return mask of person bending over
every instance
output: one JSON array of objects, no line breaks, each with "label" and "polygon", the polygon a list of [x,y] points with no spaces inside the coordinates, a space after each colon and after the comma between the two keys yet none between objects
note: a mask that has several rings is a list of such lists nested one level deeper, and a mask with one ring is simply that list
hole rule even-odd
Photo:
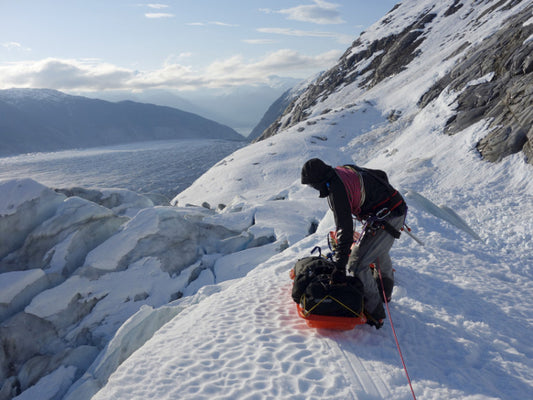
[{"label": "person bending over", "polygon": [[[383,319],[386,317],[382,302],[390,300],[394,284],[394,275],[389,252],[404,223],[407,210],[406,204],[400,193],[390,185],[386,172],[350,165],[338,166],[334,168],[316,157],[305,162],[301,172],[301,183],[310,186],[319,191],[319,197],[326,198],[333,213],[336,226],[336,235],[337,243],[333,260],[335,268],[331,276],[332,283],[341,284],[346,281],[346,276],[357,276],[363,284],[364,290],[365,313],[367,317],[367,323],[379,329],[383,324]],[[352,215],[365,226],[359,244],[351,249],[354,242],[354,225]],[[378,275],[381,270],[381,279]]]}]

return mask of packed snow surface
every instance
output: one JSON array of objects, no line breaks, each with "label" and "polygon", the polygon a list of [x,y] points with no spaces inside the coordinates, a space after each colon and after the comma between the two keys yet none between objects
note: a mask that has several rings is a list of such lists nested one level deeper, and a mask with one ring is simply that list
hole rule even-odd
[{"label": "packed snow surface", "polygon": [[[169,399],[386,399],[401,400],[413,398],[393,335],[393,324],[417,399],[507,400],[529,398],[533,388],[533,313],[529,302],[533,295],[533,168],[516,154],[495,165],[481,160],[474,146],[487,132],[487,121],[480,122],[452,137],[442,134],[446,121],[453,114],[457,93],[446,91],[421,111],[415,101],[433,83],[439,72],[423,70],[423,62],[415,60],[405,71],[366,92],[355,83],[319,103],[307,120],[263,141],[240,149],[223,159],[173,200],[174,207],[143,206],[113,217],[96,211],[111,229],[87,255],[81,272],[37,296],[25,308],[26,312],[57,323],[66,323],[57,316],[74,305],[78,296],[95,306],[70,335],[75,335],[92,326],[105,345],[83,375],[65,363],[18,396],[27,400],[39,392],[44,399]],[[386,170],[392,184],[402,192],[409,206],[407,222],[424,247],[404,233],[390,251],[397,277],[387,322],[380,331],[366,325],[344,332],[310,329],[298,315],[291,297],[290,268],[316,246],[327,249],[326,234],[335,227],[331,211],[315,191],[300,184],[301,164],[314,156],[332,165],[351,163]],[[407,1],[394,11],[393,25],[385,28],[394,31],[437,1]],[[22,200],[43,199],[43,188],[28,180],[18,182]],[[477,30],[467,31],[472,44],[498,27],[501,19],[491,18]],[[453,16],[459,25],[473,12],[474,2],[469,2]],[[56,251],[64,255],[74,236],[57,238]],[[422,61],[436,59],[439,47],[425,44]],[[25,203],[11,198],[1,203],[6,210],[21,210]],[[10,282],[31,282],[39,275],[6,275]],[[379,37],[380,23],[367,31],[368,40]],[[402,117],[391,123],[386,117],[395,109]],[[64,198],[45,197],[46,202],[56,204]],[[52,236],[52,227],[45,224],[41,231]],[[168,297],[179,290],[181,295],[168,304]],[[210,210],[185,205],[211,204]],[[446,32],[438,37],[457,44]],[[437,4],[447,9],[452,1]],[[434,33],[445,25],[435,25]],[[5,298],[17,297],[12,291]],[[491,76],[479,76],[480,82]]]},{"label": "packed snow surface", "polygon": [[[400,75],[364,93],[356,85],[334,94],[315,107],[317,111],[306,121],[266,140],[234,152],[174,199],[177,204],[206,201],[211,204],[239,202],[268,212],[257,225],[273,226],[278,240],[287,239],[290,247],[256,266],[246,277],[221,285],[204,287],[190,304],[119,367],[93,399],[340,399],[408,399],[412,397],[389,323],[394,324],[416,396],[421,399],[516,399],[528,397],[533,389],[533,343],[530,336],[533,316],[528,300],[532,297],[533,169],[519,156],[510,156],[497,165],[481,161],[474,144],[488,132],[484,121],[453,137],[441,134],[447,119],[453,114],[455,94],[446,92],[421,112],[413,104],[430,87],[438,72],[423,70],[424,62],[416,62]],[[326,248],[326,234],[334,225],[326,203],[298,182],[302,162],[316,156],[335,166],[350,162],[386,170],[393,184],[404,194],[410,206],[407,223],[425,244],[424,248],[404,234],[391,250],[396,272],[396,282],[388,322],[379,332],[366,325],[347,332],[311,330],[298,316],[290,296],[291,282],[287,274],[297,259],[308,255],[316,244]],[[313,221],[320,222],[317,231],[299,240],[284,234],[292,223],[311,227]],[[493,31],[498,25],[495,19],[467,38],[474,42]],[[399,7],[394,23],[408,25],[413,9]],[[442,44],[428,40],[423,49],[427,61]],[[391,124],[384,118],[393,110],[400,110],[403,117]],[[239,261],[254,264],[254,250],[240,256]],[[449,23],[447,31],[437,37],[453,46]],[[470,10],[469,4],[456,13],[458,25]],[[420,12],[435,2],[415,2]],[[379,33],[377,24],[366,36],[369,40]],[[479,82],[490,80],[490,76],[479,76]]]}]

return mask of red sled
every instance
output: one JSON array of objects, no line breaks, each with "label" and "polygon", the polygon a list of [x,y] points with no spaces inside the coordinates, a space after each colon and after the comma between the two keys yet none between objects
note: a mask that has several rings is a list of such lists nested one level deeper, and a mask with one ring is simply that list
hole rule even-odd
[{"label": "red sled", "polygon": [[366,324],[367,320],[363,313],[360,317],[348,317],[330,316],[305,313],[305,312],[298,303],[297,306],[298,315],[305,320],[307,324],[310,328],[336,330],[352,330],[358,325]]},{"label": "red sled", "polygon": [[[317,329],[340,330],[342,331],[354,329],[357,325],[361,325],[366,324],[367,319],[363,312],[357,313],[334,297],[327,295],[315,305],[308,310],[305,304],[305,298],[303,305],[297,302],[296,304],[298,315],[305,320],[308,327]],[[351,316],[341,316],[318,314],[311,312],[323,301],[325,301],[329,299],[334,301],[351,312]],[[290,278],[294,281],[296,273],[294,268],[289,271]]]}]

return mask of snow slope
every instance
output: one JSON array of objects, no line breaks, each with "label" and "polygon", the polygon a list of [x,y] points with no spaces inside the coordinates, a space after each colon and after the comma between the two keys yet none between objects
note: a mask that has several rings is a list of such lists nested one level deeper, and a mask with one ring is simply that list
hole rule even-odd
[{"label": "snow slope", "polygon": [[[511,157],[498,165],[482,163],[469,147],[433,131],[429,140],[435,147],[435,153],[428,151],[424,159],[410,156],[412,143],[403,136],[391,142],[378,158],[382,166],[391,173],[391,179],[405,193],[410,206],[409,223],[426,244],[423,248],[404,235],[393,249],[392,255],[397,272],[391,312],[417,397],[424,399],[526,399],[533,386],[533,348],[530,336],[533,316],[528,300],[533,295],[531,243],[533,212],[532,169],[520,159]],[[356,151],[339,152],[335,145],[327,147],[312,137],[315,133],[328,137],[327,127],[288,132],[272,139],[274,149],[293,149],[296,141],[310,153],[293,157],[281,156],[258,176],[271,178],[242,193],[249,202],[266,207],[275,203],[269,215],[258,223],[278,227],[280,218],[299,225],[308,225],[315,217],[321,221],[316,233],[293,243],[288,249],[260,264],[244,278],[223,285],[204,288],[192,305],[180,313],[120,367],[94,399],[234,399],[379,399],[407,399],[411,396],[389,325],[378,331],[366,326],[344,333],[310,330],[298,317],[290,296],[289,270],[297,259],[307,255],[316,244],[325,246],[326,233],[332,226],[332,218],[314,192],[299,187],[297,166],[301,160],[314,155],[322,155],[331,162],[358,160],[382,140],[383,123],[357,139]],[[459,215],[482,240],[476,240],[470,233],[440,218],[451,215],[446,207],[456,210]],[[235,162],[249,157],[259,163],[261,152],[251,147],[234,154]],[[199,183],[181,195],[212,200]],[[218,168],[212,170],[201,180],[226,181],[229,176]],[[436,120],[428,118],[418,124],[418,136],[429,130]],[[332,129],[342,129],[354,123],[346,113]],[[254,252],[241,255],[239,262],[255,262]],[[285,192],[285,200],[269,200],[269,196]],[[294,220],[294,206],[304,215]],[[437,149],[451,148],[444,157]],[[440,207],[428,202],[428,198],[446,206]]]},{"label": "snow slope", "polygon": [[[354,85],[319,103],[309,119],[279,134],[233,153],[174,199],[178,203],[207,201],[212,204],[238,202],[263,210],[255,224],[275,230],[277,241],[286,240],[289,248],[259,264],[244,278],[204,288],[189,305],[117,369],[94,399],[235,399],[412,399],[389,325],[378,331],[366,326],[343,333],[311,330],[298,317],[290,296],[288,272],[298,258],[306,256],[315,245],[326,246],[325,237],[333,222],[325,202],[316,198],[316,193],[299,185],[299,169],[306,159],[317,156],[334,165],[351,162],[387,170],[393,183],[405,194],[410,208],[408,222],[425,244],[423,248],[403,234],[392,251],[397,281],[390,310],[417,398],[426,399],[527,399],[533,388],[533,344],[530,337],[533,315],[528,299],[532,298],[533,169],[519,156],[510,156],[497,165],[481,161],[474,145],[487,132],[484,121],[451,138],[441,133],[448,117],[453,113],[456,94],[446,92],[421,112],[414,105],[441,72],[427,69],[429,60],[442,60],[442,44],[458,48],[451,34],[459,28],[472,44],[494,31],[502,21],[493,16],[477,31],[465,15],[475,6],[473,2],[462,2],[467,4],[457,15],[457,25],[433,25],[432,30],[440,32],[424,42],[424,55],[404,72],[364,93]],[[396,10],[394,22],[408,24],[410,17],[434,5],[438,12],[447,9],[452,2],[406,2]],[[312,235],[292,234],[293,224],[310,228],[315,219],[320,225]],[[402,117],[391,124],[384,118],[393,109],[402,111]],[[254,252],[243,254],[239,261],[254,264]],[[366,35],[380,35],[378,23]],[[527,4],[518,4],[508,15]]]},{"label": "snow slope", "polygon": [[[533,388],[533,314],[528,300],[533,297],[533,168],[516,154],[495,165],[481,160],[474,144],[488,132],[485,120],[452,137],[442,134],[445,123],[454,110],[457,93],[446,91],[421,111],[415,102],[453,62],[442,62],[465,39],[474,44],[497,29],[508,16],[531,4],[523,1],[496,13],[488,13],[482,24],[471,22],[491,6],[491,2],[462,1],[465,5],[448,20],[437,17],[421,54],[404,71],[365,91],[354,83],[317,103],[308,119],[272,137],[239,150],[225,158],[174,199],[176,205],[209,203],[218,210],[199,211],[197,207],[148,207],[132,218],[122,230],[105,241],[86,258],[100,270],[114,267],[116,281],[92,282],[101,290],[90,295],[97,298],[105,292],[107,297],[95,307],[109,313],[115,299],[127,293],[147,293],[149,302],[124,322],[80,379],[66,362],[16,398],[32,400],[35,392],[67,399],[343,399],[412,399],[390,324],[377,331],[365,325],[348,332],[312,330],[298,316],[290,295],[291,283],[288,272],[299,257],[307,256],[315,245],[326,246],[326,235],[334,223],[325,201],[299,182],[300,169],[305,160],[317,156],[334,165],[351,162],[388,171],[392,183],[404,194],[409,206],[408,223],[425,244],[424,248],[404,234],[390,252],[396,269],[396,284],[389,309],[417,399],[528,399]],[[214,229],[219,233],[211,237],[199,232],[196,244],[206,248],[202,263],[212,260],[208,268],[200,269],[190,285],[166,282],[164,271],[171,267],[139,245],[140,239],[150,237],[153,247],[173,236],[168,221],[202,221],[200,231]],[[374,25],[361,37],[371,39],[407,25],[421,12],[432,7],[440,14],[456,2],[448,1],[406,1],[386,17],[394,23]],[[184,291],[182,298],[163,305],[158,289],[169,295],[172,284]],[[44,302],[33,301],[25,310],[45,316]],[[109,334],[121,318],[111,316],[99,329]],[[92,275],[69,278],[57,292],[64,295],[66,287]],[[391,123],[387,118],[394,109],[401,116]],[[238,234],[229,238],[220,232],[221,227]],[[243,245],[250,236],[256,239],[255,246]],[[121,316],[131,303],[120,305]],[[170,252],[170,258],[179,259],[179,252]],[[189,274],[198,263],[180,272]],[[106,253],[113,259],[106,265]]]}]

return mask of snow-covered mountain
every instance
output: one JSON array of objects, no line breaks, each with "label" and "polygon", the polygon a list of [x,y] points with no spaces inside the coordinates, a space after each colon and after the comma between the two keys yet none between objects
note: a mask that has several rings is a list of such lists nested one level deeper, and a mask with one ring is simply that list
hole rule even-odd
[{"label": "snow-covered mountain", "polygon": [[[297,259],[308,255],[316,244],[326,249],[326,234],[334,225],[326,202],[300,183],[300,168],[307,159],[318,156],[333,166],[351,162],[388,171],[392,183],[404,194],[409,206],[408,223],[426,246],[422,247],[404,234],[391,251],[397,276],[388,320],[393,322],[416,397],[423,399],[527,399],[533,388],[533,314],[528,301],[532,296],[533,169],[526,141],[518,151],[501,151],[497,164],[484,159],[482,142],[500,129],[509,108],[522,129],[529,118],[530,84],[512,98],[501,96],[503,75],[516,89],[531,81],[531,70],[521,47],[512,59],[525,68],[479,61],[478,75],[459,78],[460,65],[474,55],[486,54],[487,40],[504,40],[506,31],[529,49],[533,32],[533,6],[530,1],[502,0],[405,0],[359,37],[335,67],[294,101],[271,135],[226,157],[175,198],[173,207],[159,207],[142,195],[122,190],[57,192],[28,179],[0,182],[0,308],[2,319],[0,327],[0,398],[35,399],[305,399],[412,399],[390,324],[378,331],[366,325],[343,333],[311,330],[298,316],[290,295],[289,271]],[[472,98],[478,98],[479,114],[463,118],[461,113]],[[508,125],[509,137],[524,137]]]},{"label": "snow-covered mountain", "polygon": [[231,128],[191,113],[172,108],[128,101],[114,103],[80,96],[72,96],[58,91],[47,89],[9,89],[0,91],[0,156],[31,152],[55,151],[65,149],[82,148],[144,141],[200,138],[238,140],[245,139]]},{"label": "snow-covered mountain", "polygon": [[[446,122],[445,133],[453,135],[483,120],[489,122],[490,132],[478,141],[477,147],[484,159],[497,162],[507,155],[522,151],[533,164],[533,97],[531,92],[533,65],[533,28],[529,8],[505,18],[505,13],[515,6],[514,2],[501,2],[481,1],[472,5],[458,0],[452,3],[430,4],[421,1],[416,8],[409,7],[408,14],[417,13],[406,18],[401,17],[402,11],[393,10],[377,24],[359,37],[341,58],[338,64],[312,84],[304,95],[298,97],[264,133],[261,138],[265,138],[318,114],[330,114],[327,97],[345,96],[345,93],[370,92],[376,87],[380,90],[387,85],[391,95],[382,106],[389,109],[391,119],[407,111],[403,101],[391,101],[394,92],[400,92],[405,83],[398,80],[398,75],[411,82],[421,82],[410,92],[407,104],[417,106],[415,110],[423,109],[448,89],[457,92],[455,111]],[[491,24],[491,19],[506,19],[502,25]]]}]

